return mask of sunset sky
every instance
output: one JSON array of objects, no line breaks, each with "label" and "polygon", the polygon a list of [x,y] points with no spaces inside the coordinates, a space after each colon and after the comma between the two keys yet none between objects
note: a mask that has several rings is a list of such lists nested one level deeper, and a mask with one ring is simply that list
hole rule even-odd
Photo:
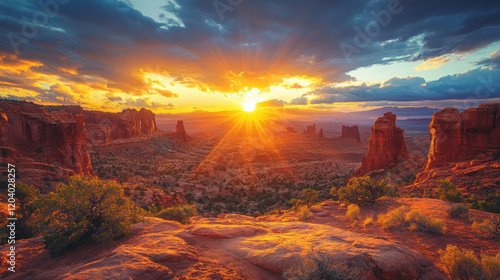
[{"label": "sunset sky", "polygon": [[418,1],[404,0],[339,1],[253,0],[40,0],[1,0],[0,8],[0,97],[44,104],[78,104],[88,109],[111,111],[145,107],[159,113],[189,112],[196,110],[243,110],[243,104],[257,103],[257,107],[290,108],[349,111],[388,106],[472,107],[485,102],[500,102],[500,2],[489,0]]}]

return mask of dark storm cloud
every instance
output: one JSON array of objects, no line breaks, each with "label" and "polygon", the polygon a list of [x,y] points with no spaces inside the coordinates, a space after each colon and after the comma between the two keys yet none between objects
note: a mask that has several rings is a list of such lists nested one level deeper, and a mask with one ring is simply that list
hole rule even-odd
[{"label": "dark storm cloud", "polygon": [[445,76],[435,81],[426,82],[423,78],[418,77],[394,78],[382,83],[371,85],[364,84],[339,88],[331,87],[325,87],[309,93],[318,96],[309,102],[312,104],[320,104],[338,102],[388,101],[408,101],[431,100],[472,99],[479,99],[496,98],[500,97],[500,70],[477,69],[462,74]]},{"label": "dark storm cloud", "polygon": [[[167,26],[141,14],[124,1],[98,0],[74,1],[59,5],[57,15],[48,17],[48,24],[39,24],[34,36],[19,44],[18,58],[43,64],[30,68],[32,72],[60,76],[63,82],[86,84],[98,84],[105,89],[123,92],[138,96],[149,93],[149,85],[142,79],[140,69],[152,69],[157,72],[165,71],[179,83],[205,91],[237,92],[247,87],[268,88],[283,81],[283,77],[297,75],[321,78],[325,83],[352,80],[346,73],[359,67],[402,60],[426,59],[454,52],[466,53],[500,40],[500,2],[490,0],[388,1],[297,1],[260,0],[246,1],[223,14],[225,20],[221,20],[211,1],[183,0],[162,8],[178,17],[183,26]],[[38,0],[21,1],[3,0],[0,6],[0,55],[13,55],[14,50],[7,36],[11,34],[23,35],[24,18],[31,22],[36,14],[45,11]],[[391,88],[411,91],[403,95],[389,91],[388,96],[398,99],[420,99],[457,97],[455,92],[432,89],[439,94],[434,95],[422,89],[415,79],[392,80]],[[381,89],[369,86],[352,88],[353,92],[324,88],[317,91],[323,97],[315,101],[379,99],[378,94],[384,94]],[[7,79],[24,78],[23,73],[9,73]],[[499,65],[497,60],[483,63]],[[166,97],[176,97],[165,92]],[[360,45],[361,38],[367,39]],[[8,84],[15,87],[20,83]]]}]

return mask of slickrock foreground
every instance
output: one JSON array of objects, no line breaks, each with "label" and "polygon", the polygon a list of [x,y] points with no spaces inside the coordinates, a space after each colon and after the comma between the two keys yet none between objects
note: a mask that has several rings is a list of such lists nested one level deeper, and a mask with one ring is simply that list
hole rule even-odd
[{"label": "slickrock foreground", "polygon": [[[339,260],[352,260],[360,267],[362,278],[371,279],[446,279],[439,269],[417,252],[403,245],[394,243],[385,239],[370,237],[324,224],[298,222],[294,212],[279,216],[265,216],[256,218],[234,214],[222,214],[217,218],[194,217],[191,225],[184,225],[155,218],[148,218],[143,222],[135,225],[131,236],[108,248],[103,248],[96,245],[88,247],[83,246],[57,259],[51,259],[43,248],[43,242],[40,238],[23,241],[18,245],[18,254],[27,262],[21,262],[16,275],[7,275],[6,280],[36,274],[38,279],[212,279],[281,279],[281,273],[311,251],[328,252]],[[327,202],[314,208],[315,216],[324,217],[332,211]],[[7,247],[3,246],[0,252],[3,254]]]}]

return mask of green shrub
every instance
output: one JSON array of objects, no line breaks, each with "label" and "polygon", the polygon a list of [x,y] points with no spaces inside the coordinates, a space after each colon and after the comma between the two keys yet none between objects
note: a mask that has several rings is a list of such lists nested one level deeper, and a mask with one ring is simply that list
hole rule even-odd
[{"label": "green shrub", "polygon": [[295,212],[299,212],[301,208],[305,205],[309,207],[313,205],[318,199],[319,195],[318,191],[309,188],[307,189],[303,189],[301,192],[300,197],[299,199],[295,198],[292,198],[288,203],[292,205],[291,209]]},{"label": "green shrub", "polygon": [[[24,183],[20,181],[17,181],[15,190],[16,206],[15,213],[17,218],[15,232],[16,230],[16,240],[30,238],[37,234],[35,224],[36,222],[33,215],[37,209],[36,205],[34,203],[35,199],[39,196],[39,190],[33,186]],[[6,243],[10,232],[10,229],[2,224],[1,235],[2,243]]]},{"label": "green shrub", "polygon": [[470,208],[475,209],[487,212],[498,213],[500,214],[500,191],[497,191],[495,194],[491,194],[486,200],[482,200],[478,201],[476,195],[473,195],[470,200],[471,203]]},{"label": "green shrub", "polygon": [[421,231],[424,232],[444,234],[446,230],[446,227],[443,220],[432,218],[426,215],[419,213],[417,210],[413,209],[407,212],[405,207],[402,206],[385,214],[381,214],[378,216],[378,220],[381,225],[382,229],[390,229],[397,228]]},{"label": "green shrub", "polygon": [[393,193],[394,187],[388,185],[387,180],[381,179],[383,180],[376,181],[368,176],[366,177],[354,177],[350,179],[346,187],[341,187],[337,192],[340,200],[350,203],[370,203],[374,202],[381,197]]},{"label": "green shrub", "polygon": [[439,199],[452,203],[457,203],[462,201],[461,197],[461,193],[450,180],[440,180],[436,183],[438,183],[438,187],[436,189],[437,194],[439,195]]},{"label": "green shrub", "polygon": [[346,213],[346,217],[354,221],[359,219],[360,209],[358,205],[354,204],[350,204],[347,209]]},{"label": "green shrub", "polygon": [[194,205],[182,205],[180,206],[175,206],[168,208],[162,210],[155,215],[157,217],[167,220],[172,220],[185,224],[189,224],[190,222],[189,218],[197,215],[197,211]]},{"label": "green shrub", "polygon": [[451,216],[454,217],[458,217],[467,218],[469,215],[469,209],[467,205],[468,204],[457,203],[453,203],[447,210],[446,208],[446,212]]},{"label": "green shrub", "polygon": [[335,259],[335,257],[330,254],[324,252],[320,253],[315,252],[309,254],[303,258],[295,265],[290,266],[283,274],[284,278],[288,280],[310,280],[321,279],[330,280],[328,279],[337,280],[352,280],[359,279],[360,273],[360,269],[353,264],[351,264],[347,261],[339,261]]},{"label": "green shrub", "polygon": [[304,201],[306,205],[311,206],[318,200],[319,195],[318,191],[308,188],[309,189],[304,189],[301,191],[300,198]]},{"label": "green shrub", "polygon": [[481,262],[472,250],[460,250],[457,246],[451,245],[447,245],[446,251],[440,250],[439,252],[441,255],[441,261],[447,269],[452,279],[485,279],[490,280],[499,279],[500,275],[500,252],[495,256],[491,256],[484,254],[481,255]]},{"label": "green shrub", "polygon": [[123,191],[120,185],[113,181],[102,181],[96,178],[75,176],[69,178],[67,184],[59,183],[55,191],[37,199],[36,204],[40,211],[40,227],[47,248],[52,256],[59,256],[67,250],[82,243],[93,241],[104,244],[125,236],[129,234],[132,227],[132,223],[139,220],[141,210],[135,206],[133,202],[123,196]]},{"label": "green shrub", "polygon": [[488,219],[486,219],[481,222],[474,221],[472,228],[490,238],[496,239],[500,239],[500,217],[496,216]]}]

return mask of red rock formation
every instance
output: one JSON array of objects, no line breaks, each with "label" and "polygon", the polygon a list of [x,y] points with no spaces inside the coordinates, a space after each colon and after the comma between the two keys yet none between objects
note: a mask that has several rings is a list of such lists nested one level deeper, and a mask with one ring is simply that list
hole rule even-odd
[{"label": "red rock formation", "polygon": [[472,159],[477,155],[500,149],[500,103],[495,104],[484,104],[477,108],[471,108],[461,113],[456,109],[448,108],[434,114],[430,124],[431,142],[426,169],[439,167],[448,162],[454,162]]},{"label": "red rock formation", "polygon": [[407,158],[408,156],[404,135],[404,131],[396,126],[396,116],[390,112],[384,114],[384,116],[377,119],[372,127],[372,135],[369,141],[369,150],[362,162],[362,166],[358,169],[354,176],[362,176],[371,171],[388,168],[394,166],[400,158]]},{"label": "red rock formation", "polygon": [[183,120],[179,120],[176,125],[176,129],[175,134],[177,138],[183,142],[188,142],[190,141],[190,137],[187,135],[183,122]]},{"label": "red rock formation", "polygon": [[475,192],[470,185],[461,183],[471,181],[480,176],[482,185],[496,186],[498,181],[500,164],[494,160],[495,154],[500,151],[500,103],[482,104],[477,108],[471,108],[461,113],[456,109],[448,108],[434,114],[429,125],[431,140],[427,163],[424,169],[417,177],[415,183],[415,187],[435,186],[437,180],[453,178],[460,188],[470,193]]},{"label": "red rock formation", "polygon": [[5,146],[17,149],[22,156],[35,159],[37,161],[48,163],[72,170],[77,174],[83,174],[88,175],[93,173],[86,144],[86,131],[84,117],[83,115],[76,115],[73,120],[69,120],[58,118],[52,115],[45,109],[41,106],[31,103],[26,102],[0,101],[0,109],[2,112],[0,122],[0,129],[3,133],[0,137],[0,146]]},{"label": "red rock formation", "polygon": [[360,139],[360,135],[358,126],[357,125],[351,126],[344,126],[343,124],[342,129],[342,133],[341,138],[347,138],[354,139],[358,141],[362,141]]},{"label": "red rock formation", "polygon": [[318,134],[319,139],[320,138],[324,138],[324,136],[323,129],[321,128]]},{"label": "red rock formation", "polygon": [[316,136],[316,126],[314,123],[313,125],[307,126],[303,133],[304,135],[309,136]]},{"label": "red rock formation", "polygon": [[153,134],[158,131],[155,119],[155,114],[151,111],[143,108],[139,111],[132,109],[126,109],[119,113],[112,113],[96,111],[88,111],[84,110],[79,106],[59,106],[55,107],[48,107],[52,114],[65,119],[73,119],[77,114],[81,114],[85,116],[87,126],[89,143],[93,144],[108,143],[113,140],[122,139],[126,139]]},{"label": "red rock formation", "polygon": [[3,143],[3,145],[11,145],[9,135],[11,128],[10,124],[8,122],[8,118],[6,114],[1,110],[0,111],[0,143]]}]

